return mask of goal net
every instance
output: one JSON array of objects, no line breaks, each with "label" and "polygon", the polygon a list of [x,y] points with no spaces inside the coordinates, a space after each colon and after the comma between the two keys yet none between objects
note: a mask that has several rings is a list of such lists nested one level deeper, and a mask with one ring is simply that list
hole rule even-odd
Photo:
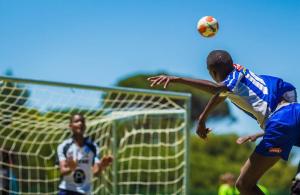
[{"label": "goal net", "polygon": [[93,177],[93,194],[188,194],[188,141],[189,95],[181,93],[173,93],[145,90],[138,90],[123,88],[108,88],[22,79],[7,77],[0,77],[0,191],[4,194],[37,195],[46,195],[57,194],[60,180],[59,169],[55,162],[57,147],[64,140],[71,137],[71,131],[67,128],[71,114],[80,113],[86,117],[87,127],[85,135],[91,137],[100,148],[100,156],[110,154],[114,156],[113,164],[98,176]]}]

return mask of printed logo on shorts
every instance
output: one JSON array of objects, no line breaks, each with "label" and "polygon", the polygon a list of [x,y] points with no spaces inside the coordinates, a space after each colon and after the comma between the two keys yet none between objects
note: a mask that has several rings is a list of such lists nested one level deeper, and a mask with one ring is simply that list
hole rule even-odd
[{"label": "printed logo on shorts", "polygon": [[269,152],[272,153],[281,153],[282,151],[282,149],[280,148],[269,148]]}]

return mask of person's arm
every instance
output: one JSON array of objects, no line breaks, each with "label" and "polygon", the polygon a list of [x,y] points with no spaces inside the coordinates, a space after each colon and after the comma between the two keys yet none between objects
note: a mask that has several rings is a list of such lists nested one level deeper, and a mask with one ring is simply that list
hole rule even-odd
[{"label": "person's arm", "polygon": [[153,87],[161,84],[166,88],[170,82],[175,83],[179,83],[191,86],[201,90],[207,92],[211,94],[222,93],[220,92],[228,91],[227,87],[224,84],[220,83],[216,83],[206,80],[199,79],[183,78],[174,76],[160,75],[158,76],[150,77],[146,80],[150,81],[151,85],[149,86]]},{"label": "person's arm", "polygon": [[99,175],[104,169],[110,165],[111,165],[112,161],[113,161],[113,157],[111,156],[106,156],[102,158],[100,162],[96,162],[93,166],[93,174],[95,175]]},{"label": "person's arm", "polygon": [[198,136],[204,139],[208,136],[207,135],[211,130],[212,129],[206,128],[205,121],[206,121],[208,117],[210,112],[220,103],[224,101],[227,98],[225,97],[220,96],[220,93],[218,93],[211,97],[211,98],[205,108],[203,112],[200,114],[199,119],[198,125],[196,133],[198,134]]},{"label": "person's arm", "polygon": [[64,144],[60,144],[57,149],[57,162],[55,162],[59,165],[59,169],[62,176],[68,175],[69,174],[76,169],[77,165],[77,163],[73,158],[72,156],[68,156],[68,158],[64,153],[64,149],[65,145]]},{"label": "person's arm", "polygon": [[69,174],[76,169],[77,165],[77,162],[71,157],[69,157],[65,160],[63,160],[59,161],[59,162],[60,171],[61,175],[64,175],[62,176],[67,175]]},{"label": "person's arm", "polygon": [[260,132],[252,135],[240,137],[236,140],[237,145],[238,144],[243,144],[243,143],[251,141],[251,142],[255,142],[258,138],[263,136],[265,134],[264,132]]}]

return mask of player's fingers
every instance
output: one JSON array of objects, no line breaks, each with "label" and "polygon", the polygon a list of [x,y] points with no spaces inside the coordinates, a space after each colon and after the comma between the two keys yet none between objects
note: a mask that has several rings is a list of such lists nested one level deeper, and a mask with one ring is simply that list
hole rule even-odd
[{"label": "player's fingers", "polygon": [[242,144],[243,142],[244,141],[240,138],[239,137],[236,141],[237,144]]},{"label": "player's fingers", "polygon": [[205,139],[207,137],[206,133],[203,133],[198,129],[196,133],[197,133],[197,134],[200,138]]},{"label": "player's fingers", "polygon": [[110,156],[107,156],[106,160],[109,162],[110,162],[114,159]]},{"label": "player's fingers", "polygon": [[73,157],[71,156],[69,156],[65,159],[69,162],[73,161]]},{"label": "player's fingers", "polygon": [[103,162],[104,166],[107,166],[111,164],[112,163],[112,159],[108,158],[104,159],[103,158]]},{"label": "player's fingers", "polygon": [[248,141],[250,141],[250,137],[241,137],[237,139],[236,142],[238,144],[242,144]]},{"label": "player's fingers", "polygon": [[104,158],[103,156],[103,160],[107,162],[109,162],[113,159],[109,156],[105,156]]},{"label": "player's fingers", "polygon": [[161,77],[157,83],[158,86],[160,84],[167,79],[167,77]]},{"label": "player's fingers", "polygon": [[208,138],[207,137],[207,135],[205,134],[201,134],[201,138],[204,139]]},{"label": "player's fingers", "polygon": [[153,80],[152,82],[151,80],[151,84],[150,87],[152,87],[156,84],[157,80]]},{"label": "player's fingers", "polygon": [[147,80],[151,81],[152,80],[158,78],[156,77],[161,77],[159,76],[154,76],[152,77],[148,77]]},{"label": "player's fingers", "polygon": [[201,133],[201,137],[202,139],[206,139],[208,134],[211,132],[211,129],[207,128],[206,127],[205,132]]},{"label": "player's fingers", "polygon": [[241,144],[244,143],[244,139],[242,138],[238,138],[236,141],[237,144]]},{"label": "player's fingers", "polygon": [[151,81],[153,83],[149,86],[153,87],[154,85],[158,85],[156,84],[163,78],[160,77]]},{"label": "player's fingers", "polygon": [[160,75],[158,76],[148,77],[147,79],[148,81],[152,81],[165,76],[166,75]]},{"label": "player's fingers", "polygon": [[168,77],[164,85],[164,88],[168,88],[167,87],[170,81],[170,77],[169,79]]},{"label": "player's fingers", "polygon": [[154,81],[158,79],[157,77],[150,77],[152,78],[147,78],[148,81],[152,83]]},{"label": "player's fingers", "polygon": [[210,128],[208,128],[206,129],[207,133],[206,131],[207,134],[211,132],[213,130]]}]

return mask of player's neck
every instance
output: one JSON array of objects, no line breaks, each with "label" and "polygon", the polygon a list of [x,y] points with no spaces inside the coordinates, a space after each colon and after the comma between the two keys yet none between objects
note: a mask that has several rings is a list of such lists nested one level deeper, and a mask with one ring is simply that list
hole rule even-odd
[{"label": "player's neck", "polygon": [[84,144],[84,137],[81,135],[73,135],[73,138],[76,144],[80,147],[82,147]]}]

